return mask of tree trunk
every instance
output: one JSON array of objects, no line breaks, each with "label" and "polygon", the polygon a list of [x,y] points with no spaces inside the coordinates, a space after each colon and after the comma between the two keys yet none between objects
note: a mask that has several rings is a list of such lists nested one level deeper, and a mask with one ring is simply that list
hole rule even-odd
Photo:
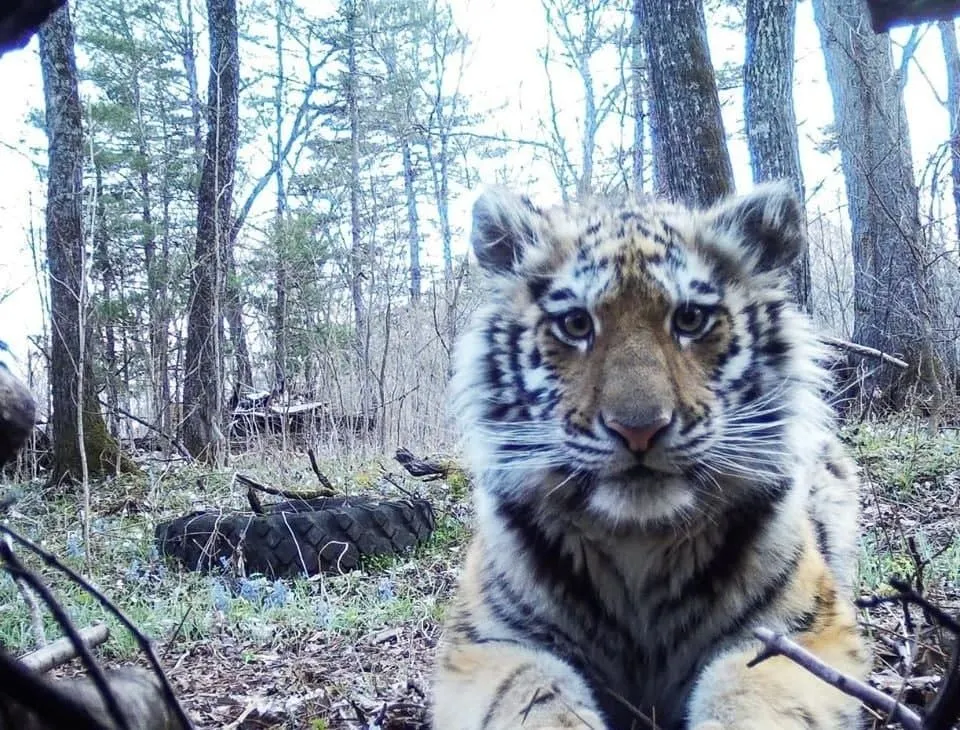
[{"label": "tree trunk", "polygon": [[[175,431],[171,409],[173,399],[171,390],[169,360],[170,297],[167,291],[170,273],[170,248],[172,231],[171,208],[173,201],[171,173],[169,165],[164,164],[162,168],[160,191],[161,215],[160,254],[158,260],[153,250],[145,245],[145,264],[149,289],[156,294],[151,298],[150,321],[150,346],[156,380],[154,384],[155,419],[162,432],[170,434]],[[160,117],[163,133],[165,159],[170,159],[170,138],[166,106],[160,98]]]},{"label": "tree trunk", "polygon": [[645,132],[646,114],[645,110],[646,82],[644,73],[643,42],[639,19],[639,7],[641,0],[633,0],[633,22],[631,36],[631,74],[630,78],[632,107],[634,115],[634,134],[632,156],[632,182],[634,193],[639,193],[644,190],[645,144]]},{"label": "tree trunk", "polygon": [[733,171],[727,149],[716,82],[709,52],[702,0],[638,0],[635,6],[645,50],[651,97],[652,136],[656,185],[659,194],[697,206],[706,206],[734,191]]},{"label": "tree trunk", "polygon": [[360,381],[360,406],[362,415],[367,416],[371,410],[370,368],[368,348],[368,324],[363,282],[365,278],[364,267],[367,262],[367,252],[363,240],[360,221],[360,139],[359,94],[359,74],[357,60],[358,31],[357,26],[357,0],[348,0],[346,11],[347,15],[348,74],[347,97],[350,127],[350,201],[351,221],[350,286],[356,329],[355,347],[359,361]]},{"label": "tree trunk", "polygon": [[420,302],[422,290],[421,282],[419,222],[415,189],[415,174],[409,141],[405,135],[400,140],[404,171],[404,183],[407,212],[409,254],[410,260],[410,287],[411,301],[416,304]]},{"label": "tree trunk", "polygon": [[224,311],[234,349],[235,376],[236,382],[249,387],[253,386],[252,362],[246,336],[246,330],[243,318],[243,299],[240,286],[237,278],[234,245],[236,240],[228,235],[225,244],[224,260],[226,265],[224,299]]},{"label": "tree trunk", "polygon": [[938,315],[927,259],[928,253],[919,222],[918,193],[913,176],[908,127],[893,65],[890,39],[870,31],[867,10],[860,0],[814,0],[814,10],[821,37],[831,89],[851,222],[854,269],[854,339],[861,344],[901,357],[913,365],[905,377],[893,368],[876,368],[866,381],[867,394],[881,393],[885,401],[898,408],[904,404],[913,386],[923,383],[937,391],[939,362],[932,334]]},{"label": "tree trunk", "polygon": [[274,155],[276,190],[276,228],[277,234],[276,251],[274,329],[274,388],[285,389],[287,366],[287,340],[286,325],[287,303],[287,256],[288,246],[286,238],[286,200],[283,164],[283,135],[285,76],[283,43],[284,37],[284,0],[277,0],[275,7],[275,38],[277,57],[277,79],[274,103]]},{"label": "tree trunk", "polygon": [[236,0],[207,0],[211,66],[207,106],[208,131],[198,197],[198,217],[186,349],[184,387],[184,445],[194,456],[213,464],[222,464],[224,439],[221,429],[223,390],[223,310],[234,175],[238,143],[239,62]]},{"label": "tree trunk", "polygon": [[950,122],[951,175],[957,240],[960,243],[960,55],[954,21],[945,21],[938,24],[944,54],[947,76],[947,105]]},{"label": "tree trunk", "polygon": [[192,125],[194,153],[197,167],[197,175],[202,174],[204,151],[202,132],[202,104],[200,98],[196,62],[196,51],[194,45],[193,0],[185,0],[185,8],[178,3],[178,12],[182,28],[181,35],[181,56],[188,85]]},{"label": "tree trunk", "polygon": [[[793,97],[794,39],[796,0],[746,0],[746,55],[744,67],[744,90],[746,131],[754,182],[784,179],[789,181],[800,200],[804,201],[804,186],[800,161]],[[792,269],[792,290],[797,303],[808,312],[812,311],[809,252],[805,252]]]},{"label": "tree trunk", "polygon": [[94,161],[96,197],[93,240],[94,244],[94,269],[100,272],[103,290],[100,302],[103,320],[105,381],[107,400],[107,420],[109,433],[115,438],[119,438],[119,398],[117,381],[118,373],[118,361],[116,343],[114,298],[116,286],[114,271],[108,248],[105,206],[103,195],[102,169],[99,161]]},{"label": "tree trunk", "polygon": [[[86,317],[82,316],[84,277],[84,244],[81,221],[83,138],[72,25],[68,9],[65,5],[53,15],[39,33],[40,59],[44,90],[49,157],[46,221],[46,232],[52,329],[50,371],[52,409],[50,434],[53,446],[53,465],[50,475],[51,483],[58,484],[65,480],[82,478],[82,468],[78,426],[81,415],[83,422],[83,447],[90,476],[136,468],[123,457],[107,430],[98,401],[90,346],[81,347],[81,327],[85,343],[90,344]],[[83,368],[83,387],[80,393],[80,368]]]}]

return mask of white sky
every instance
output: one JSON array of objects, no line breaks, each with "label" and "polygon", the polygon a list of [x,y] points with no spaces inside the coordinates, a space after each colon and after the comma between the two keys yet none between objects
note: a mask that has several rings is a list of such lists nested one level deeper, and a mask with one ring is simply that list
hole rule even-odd
[{"label": "white sky", "polygon": [[[30,109],[42,109],[42,89],[35,39],[27,49],[0,57],[0,98],[7,100],[0,108],[0,296],[13,292],[0,302],[0,335],[20,358],[25,357],[27,336],[42,331],[43,314],[29,246],[31,226],[40,234],[43,226],[42,203],[44,191],[31,160],[33,150],[45,151],[45,137],[25,122]],[[537,138],[548,108],[543,67],[537,55],[547,36],[540,0],[493,0],[482,5],[478,0],[453,0],[457,22],[468,32],[472,45],[462,87],[476,110],[503,108],[487,117],[485,132],[523,138]],[[821,128],[832,121],[832,103],[810,2],[798,3],[796,86],[795,91],[803,170],[808,191],[819,190],[810,201],[810,211],[835,210],[843,198],[838,156],[816,152]],[[945,75],[938,31],[932,26],[916,51],[916,65],[911,66],[906,96],[915,163],[919,171],[948,136],[948,115],[931,90],[931,85],[945,97]],[[750,175],[745,144],[741,139],[741,92],[726,92],[725,121],[738,187],[749,188]],[[713,61],[742,60],[743,42],[739,34],[712,28],[710,38]],[[523,172],[537,179],[533,193],[546,201],[558,195],[550,169],[544,164]],[[472,195],[464,194],[454,202],[452,213],[456,224],[466,228]],[[576,109],[579,103],[575,89],[559,89],[563,105]],[[489,181],[500,163],[490,163],[479,170],[481,181]],[[903,42],[910,31],[903,29],[894,32],[894,39]]]}]

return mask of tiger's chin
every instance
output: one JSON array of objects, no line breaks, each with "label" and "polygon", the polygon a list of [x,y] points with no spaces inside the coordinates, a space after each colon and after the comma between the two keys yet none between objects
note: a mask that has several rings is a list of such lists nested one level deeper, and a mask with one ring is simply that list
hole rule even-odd
[{"label": "tiger's chin", "polygon": [[631,527],[636,528],[669,526],[687,518],[696,509],[696,490],[683,476],[655,472],[643,467],[644,477],[638,480],[636,471],[601,479],[596,482],[586,502],[586,510],[592,516],[617,528]]}]

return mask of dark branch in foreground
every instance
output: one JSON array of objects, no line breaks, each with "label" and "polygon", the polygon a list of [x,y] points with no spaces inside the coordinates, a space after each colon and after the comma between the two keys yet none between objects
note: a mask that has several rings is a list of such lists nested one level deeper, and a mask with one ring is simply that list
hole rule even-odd
[{"label": "dark branch in foreground", "polygon": [[874,32],[879,33],[885,32],[896,26],[914,24],[934,20],[949,20],[960,14],[960,3],[956,0],[866,0]]},{"label": "dark branch in foreground", "polygon": [[97,663],[64,609],[58,603],[50,590],[39,577],[25,567],[13,551],[9,538],[0,540],[0,554],[9,573],[16,578],[22,579],[44,602],[61,628],[76,648],[78,655],[100,694],[111,719],[120,730],[129,730],[130,726],[119,705],[117,698],[111,691],[105,675]]},{"label": "dark branch in foreground", "polygon": [[922,718],[911,710],[880,690],[839,672],[799,645],[782,635],[765,628],[760,627],[753,630],[753,635],[764,644],[764,649],[748,666],[753,666],[771,657],[779,655],[789,659],[830,685],[859,700],[865,705],[901,723],[906,730],[926,730]]},{"label": "dark branch in foreground", "polygon": [[39,28],[51,14],[64,4],[66,0],[12,0],[12,2],[4,2],[0,11],[0,56],[9,51],[25,47]]},{"label": "dark branch in foreground", "polygon": [[162,667],[150,641],[137,627],[114,603],[82,576],[64,564],[55,556],[13,530],[7,525],[0,523],[0,533],[6,534],[15,541],[39,557],[49,566],[63,573],[97,599],[99,603],[111,613],[131,634],[152,668],[159,695],[169,710],[170,728],[192,729],[192,724],[179,702]]}]

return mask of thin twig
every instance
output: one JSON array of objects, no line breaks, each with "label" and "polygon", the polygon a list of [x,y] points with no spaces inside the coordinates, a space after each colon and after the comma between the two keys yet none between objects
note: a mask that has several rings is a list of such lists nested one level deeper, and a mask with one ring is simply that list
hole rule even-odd
[{"label": "thin twig", "polygon": [[898,591],[898,595],[886,596],[878,596],[857,600],[856,605],[860,608],[871,608],[888,603],[901,603],[905,601],[921,608],[933,619],[952,632],[955,636],[960,637],[960,623],[947,613],[919,595],[907,581],[897,578],[892,578],[888,581],[892,587]]},{"label": "thin twig", "polygon": [[908,369],[910,364],[901,359],[883,352],[877,349],[854,343],[824,334],[820,334],[820,339],[825,343],[832,346],[849,351],[862,356],[872,357],[893,365],[902,369]]},{"label": "thin twig", "polygon": [[42,612],[34,594],[26,583],[21,579],[15,577],[14,581],[20,591],[24,601],[27,605],[30,618],[31,630],[34,636],[34,641],[38,649],[47,645],[47,641],[45,633]]},{"label": "thin twig", "polygon": [[794,662],[815,676],[844,693],[857,699],[867,706],[879,711],[893,720],[901,723],[906,730],[924,730],[923,720],[920,716],[885,693],[861,681],[840,672],[785,636],[763,627],[753,629],[753,635],[764,644],[764,650],[747,666],[754,666],[776,655],[780,655]]},{"label": "thin twig", "polygon": [[167,433],[160,428],[137,416],[117,405],[111,406],[100,399],[101,405],[122,415],[145,427],[160,436],[167,441],[183,456],[188,460],[192,462],[194,458],[182,443],[175,437]]},{"label": "thin twig", "polygon": [[98,600],[131,634],[156,674],[161,686],[164,698],[174,714],[183,730],[189,730],[194,726],[181,706],[149,640],[137,627],[114,603],[82,576],[68,566],[62,563],[58,558],[4,524],[0,523],[0,532],[9,535],[12,539],[38,556],[48,565],[64,573]]}]

